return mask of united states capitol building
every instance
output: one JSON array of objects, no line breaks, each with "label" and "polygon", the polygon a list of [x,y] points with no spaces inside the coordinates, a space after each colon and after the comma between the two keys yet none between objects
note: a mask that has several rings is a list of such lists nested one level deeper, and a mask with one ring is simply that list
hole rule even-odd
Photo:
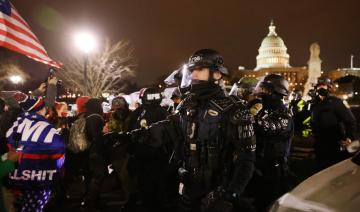
[{"label": "united states capitol building", "polygon": [[287,52],[287,48],[282,38],[278,35],[273,21],[271,21],[268,34],[262,41],[256,58],[257,62],[256,67],[252,70],[247,70],[243,67],[239,66],[238,70],[233,70],[232,72],[231,81],[236,81],[242,77],[246,76],[251,77],[262,77],[271,74],[279,74],[289,81],[289,85],[291,90],[297,89],[301,90],[305,93],[317,82],[317,78],[324,74],[334,80],[350,74],[353,75],[360,76],[360,69],[358,70],[352,67],[347,69],[339,69],[328,71],[322,71],[321,67],[320,50],[320,46],[316,43],[310,44],[310,55],[306,65],[302,67],[292,67],[290,61],[290,56]]}]

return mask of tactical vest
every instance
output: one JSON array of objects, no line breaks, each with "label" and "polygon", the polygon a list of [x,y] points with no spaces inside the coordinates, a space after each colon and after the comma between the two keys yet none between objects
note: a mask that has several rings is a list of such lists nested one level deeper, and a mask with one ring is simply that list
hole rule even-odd
[{"label": "tactical vest", "polygon": [[[194,190],[210,191],[214,185],[224,184],[227,179],[227,171],[231,169],[231,165],[236,154],[234,154],[234,148],[233,143],[235,136],[246,137],[251,137],[254,135],[252,125],[245,129],[239,128],[238,135],[236,135],[237,130],[235,122],[244,119],[252,119],[241,114],[242,110],[236,110],[238,105],[241,104],[246,108],[245,104],[241,100],[236,97],[224,97],[211,100],[205,103],[199,104],[190,96],[183,101],[179,106],[181,127],[185,136],[184,147],[184,160],[183,167],[190,173],[193,186],[200,187]],[[255,148],[255,143],[251,143],[247,148]]]}]

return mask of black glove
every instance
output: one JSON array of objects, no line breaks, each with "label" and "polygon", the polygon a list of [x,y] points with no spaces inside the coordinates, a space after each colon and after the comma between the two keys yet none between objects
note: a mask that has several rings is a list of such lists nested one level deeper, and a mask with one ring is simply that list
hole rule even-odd
[{"label": "black glove", "polygon": [[221,187],[219,187],[214,191],[210,192],[206,197],[202,199],[201,204],[201,211],[204,212],[229,212],[233,211],[233,205],[231,199],[232,199],[232,195],[227,192]]}]

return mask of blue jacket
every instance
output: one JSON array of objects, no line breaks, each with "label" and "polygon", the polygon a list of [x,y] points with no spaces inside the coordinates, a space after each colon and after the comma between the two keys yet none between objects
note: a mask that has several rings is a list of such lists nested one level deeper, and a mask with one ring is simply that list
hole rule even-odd
[{"label": "blue jacket", "polygon": [[41,189],[50,187],[59,174],[61,168],[62,168],[65,156],[65,145],[58,131],[43,117],[34,113],[26,112],[21,114],[13,124],[13,126],[8,130],[6,135],[9,147],[21,152],[19,163],[17,169],[9,175],[10,179],[10,184],[15,187],[25,189],[34,189],[38,188]]}]

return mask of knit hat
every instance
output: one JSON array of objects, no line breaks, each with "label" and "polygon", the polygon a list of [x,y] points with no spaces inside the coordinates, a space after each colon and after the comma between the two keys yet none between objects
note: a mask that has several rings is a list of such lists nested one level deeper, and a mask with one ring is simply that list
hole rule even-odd
[{"label": "knit hat", "polygon": [[86,110],[85,106],[88,101],[91,98],[88,96],[81,96],[77,98],[76,101],[77,110],[78,114],[86,112]]},{"label": "knit hat", "polygon": [[30,112],[36,112],[44,108],[45,107],[45,103],[41,97],[27,96],[24,100],[19,103],[23,111]]}]

